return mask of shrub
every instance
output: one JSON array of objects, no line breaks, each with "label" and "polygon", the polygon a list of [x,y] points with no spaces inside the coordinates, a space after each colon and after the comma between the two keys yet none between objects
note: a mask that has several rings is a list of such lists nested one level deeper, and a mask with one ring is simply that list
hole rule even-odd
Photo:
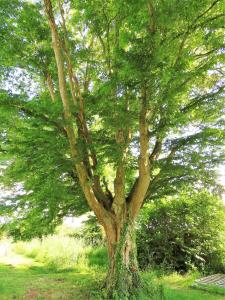
[{"label": "shrub", "polygon": [[92,248],[87,252],[87,256],[88,262],[90,267],[100,267],[102,268],[107,267],[108,263],[108,258],[107,249],[104,247],[98,247],[96,248]]},{"label": "shrub", "polygon": [[103,230],[97,221],[97,219],[95,216],[91,215],[90,215],[86,221],[84,221],[82,227],[78,229],[75,233],[74,233],[70,235],[76,238],[85,240],[85,243],[92,246],[98,246],[103,244],[104,242],[104,235]]},{"label": "shrub", "polygon": [[212,195],[205,191],[193,193],[184,192],[178,196],[173,198],[166,198],[156,202],[146,205],[140,218],[137,238],[138,256],[141,268],[152,267],[159,267],[164,269],[172,269],[181,272],[186,272],[191,269],[197,269],[200,271],[214,271],[218,272],[224,270],[225,252],[225,212],[224,205],[221,199]]}]

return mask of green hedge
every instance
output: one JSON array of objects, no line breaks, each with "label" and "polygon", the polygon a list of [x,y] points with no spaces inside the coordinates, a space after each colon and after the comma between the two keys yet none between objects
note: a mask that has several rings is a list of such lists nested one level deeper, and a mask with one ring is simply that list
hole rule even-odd
[{"label": "green hedge", "polygon": [[143,210],[140,218],[137,239],[138,254],[139,262],[142,268],[150,267],[174,270],[181,272],[186,272],[191,269],[197,269],[201,271],[212,272],[217,272],[224,271],[225,253],[225,211],[224,204],[221,199],[212,195],[205,191],[193,193],[185,192],[176,197],[162,199],[159,201],[146,205]]}]

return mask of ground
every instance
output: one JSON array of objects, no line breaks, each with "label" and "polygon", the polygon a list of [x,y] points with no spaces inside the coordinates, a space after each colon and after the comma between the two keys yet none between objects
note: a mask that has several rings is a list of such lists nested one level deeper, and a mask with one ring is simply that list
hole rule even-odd
[{"label": "ground", "polygon": [[[7,255],[0,257],[0,300],[7,300],[15,299],[22,300],[30,300],[34,299],[39,300],[54,300],[58,299],[63,300],[95,300],[102,299],[99,292],[100,290],[100,281],[104,276],[104,272],[102,271],[91,269],[81,269],[83,268],[61,271],[61,272],[54,269],[50,269],[43,264],[39,263],[34,260],[11,252]],[[183,277],[175,275],[164,277],[162,280],[165,285],[166,296],[166,300],[225,300],[225,294],[223,295],[208,293],[203,291],[195,290],[190,287],[193,282],[194,278],[193,276],[187,276]],[[149,273],[145,273],[144,276],[147,281],[148,279]],[[143,296],[142,300],[146,300],[149,298]]]}]

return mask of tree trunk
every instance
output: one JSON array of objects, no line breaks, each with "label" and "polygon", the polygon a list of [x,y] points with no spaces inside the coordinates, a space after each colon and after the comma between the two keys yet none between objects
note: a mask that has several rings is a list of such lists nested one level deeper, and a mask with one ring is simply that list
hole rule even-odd
[{"label": "tree trunk", "polygon": [[129,297],[134,290],[139,287],[140,283],[140,279],[138,267],[136,248],[135,228],[133,223],[128,220],[126,220],[123,225],[121,224],[111,224],[105,228],[108,249],[109,261],[109,267],[107,276],[106,281],[106,287],[108,294],[108,299],[129,299]]}]

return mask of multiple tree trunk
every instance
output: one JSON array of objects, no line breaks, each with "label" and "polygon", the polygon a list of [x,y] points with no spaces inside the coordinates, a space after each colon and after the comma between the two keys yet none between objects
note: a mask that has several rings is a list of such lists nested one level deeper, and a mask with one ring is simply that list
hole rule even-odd
[{"label": "multiple tree trunk", "polygon": [[[116,177],[114,181],[114,196],[102,190],[99,176],[93,175],[97,162],[96,154],[93,149],[90,154],[89,147],[91,142],[91,138],[85,118],[84,100],[81,94],[79,83],[73,69],[72,62],[67,46],[66,26],[60,1],[58,2],[63,22],[64,39],[64,43],[60,40],[54,17],[51,0],[44,0],[45,10],[47,15],[52,38],[52,46],[54,51],[57,68],[59,86],[59,90],[64,109],[65,129],[70,147],[72,158],[74,162],[74,167],[79,179],[84,194],[90,207],[94,212],[99,222],[104,228],[107,241],[109,257],[109,267],[106,284],[110,297],[116,292],[121,293],[125,296],[129,294],[130,290],[138,286],[140,281],[138,271],[138,267],[136,254],[135,233],[135,220],[145,197],[150,181],[150,163],[148,150],[149,146],[149,142],[147,122],[148,108],[146,93],[146,88],[143,86],[140,104],[139,127],[140,146],[139,169],[139,175],[128,197],[125,194],[125,176],[127,143],[128,131],[121,129],[117,131],[115,139],[121,150],[120,158],[116,172]],[[86,151],[82,156],[77,145],[77,139],[81,139],[86,147]],[[47,78],[47,82],[52,100],[55,99],[51,81]],[[72,113],[72,106],[75,104],[78,110],[75,119]],[[78,137],[74,132],[74,122],[77,126]],[[67,87],[66,78],[69,78],[69,88]],[[90,167],[89,160],[93,161]]]}]

